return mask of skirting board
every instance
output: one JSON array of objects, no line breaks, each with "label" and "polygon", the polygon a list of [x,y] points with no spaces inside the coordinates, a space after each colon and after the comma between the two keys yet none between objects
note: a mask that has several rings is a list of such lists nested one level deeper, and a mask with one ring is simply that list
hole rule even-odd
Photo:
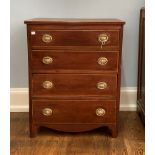
[{"label": "skirting board", "polygon": [[[10,99],[11,100],[10,109],[11,112],[27,112],[29,111],[28,96],[28,88],[11,88],[10,91],[11,94]],[[136,111],[137,107],[136,101],[137,97],[137,88],[135,87],[123,87],[121,88],[120,105],[120,111]]]}]

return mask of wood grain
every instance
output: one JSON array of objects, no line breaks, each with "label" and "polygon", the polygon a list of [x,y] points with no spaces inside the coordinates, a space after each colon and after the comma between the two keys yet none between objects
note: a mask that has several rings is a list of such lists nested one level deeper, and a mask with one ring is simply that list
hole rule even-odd
[{"label": "wood grain", "polygon": [[[76,96],[81,95],[85,96],[89,95],[94,96],[112,96],[110,97],[116,96],[117,86],[117,74],[71,74],[33,74],[32,81],[33,88],[32,91],[32,96],[37,97],[51,97],[56,95],[60,97],[61,99],[61,95],[64,96]],[[49,81],[53,83],[53,88],[49,89],[46,89],[42,86],[44,81]],[[107,87],[104,89],[99,89],[98,90],[97,85],[99,82],[105,82],[107,83]]]},{"label": "wood grain", "polygon": [[139,47],[138,64],[138,71],[137,88],[137,110],[145,126],[145,8],[143,8],[140,10],[140,14],[139,31]]},{"label": "wood grain", "polygon": [[41,128],[39,136],[33,139],[29,137],[29,131],[28,124],[29,122],[28,113],[11,113],[11,155],[44,155],[42,154],[49,155],[145,155],[145,150],[144,145],[145,145],[143,124],[141,122],[136,112],[120,112],[120,118],[119,116],[120,123],[118,127],[119,133],[117,138],[111,138],[108,128],[101,128],[89,132],[79,133],[71,133],[59,132],[49,129],[45,128]]},{"label": "wood grain", "polygon": [[[53,49],[56,46],[58,46],[63,49],[67,46],[67,47],[72,46],[72,47],[77,46],[83,47],[84,46],[86,48],[90,46],[93,46],[97,48],[97,49],[101,46],[101,42],[98,41],[98,38],[100,34],[104,34],[105,33],[107,34],[109,38],[107,42],[104,45],[105,49],[107,47],[111,48],[112,47],[119,48],[119,43],[120,39],[119,32],[118,30],[103,30],[105,29],[98,31],[100,30],[93,30],[93,26],[91,31],[86,29],[84,30],[49,30],[51,29],[45,30],[41,30],[33,29],[34,32],[35,30],[36,35],[31,35],[31,45],[33,49],[37,49],[41,47],[45,49],[46,49],[46,47]],[[49,43],[44,42],[43,43],[42,38],[44,34],[48,34],[48,35],[52,36],[52,41]],[[76,50],[76,47],[75,48]]]},{"label": "wood grain", "polygon": [[[111,101],[107,100],[96,100],[98,101],[92,100],[66,100],[67,101],[61,100],[37,100],[39,101],[33,100],[32,104],[33,106],[33,114],[34,122],[39,123],[57,124],[78,124],[77,127],[77,131],[79,126],[83,124],[101,124],[101,126],[105,123],[114,123],[116,120],[116,102],[115,100]],[[50,116],[46,116],[42,114],[42,110],[45,108],[49,108],[52,109],[52,113]],[[101,108],[105,110],[105,114],[102,116],[97,116],[96,113],[96,109],[99,109],[97,108]],[[70,129],[69,125],[68,126],[68,130],[72,131],[72,129]]]},{"label": "wood grain", "polygon": [[[117,51],[109,51],[105,52],[101,51],[77,51],[79,52],[72,50],[73,51],[63,50],[33,50],[32,53],[31,61],[32,67],[32,72],[35,73],[56,73],[60,72],[65,73],[82,73],[80,72],[86,73],[90,73],[90,72],[94,73],[98,72],[102,73],[104,71],[113,71],[117,72],[118,70],[118,62],[119,52]],[[42,61],[43,58],[48,56],[53,59],[53,62],[50,64],[44,64]],[[97,62],[100,57],[104,57],[108,60],[107,64],[103,65],[101,65]]]},{"label": "wood grain", "polygon": [[119,19],[82,19],[80,18],[81,19],[77,18],[52,18],[53,19],[49,18],[35,18],[27,20],[23,23],[30,24],[41,24],[45,25],[53,23],[51,24],[59,24],[66,25],[64,24],[68,25],[69,23],[69,25],[73,24],[78,25],[76,24],[81,25],[87,24],[85,25],[87,25],[91,23],[92,24],[96,24],[94,25],[98,24],[100,25],[101,24],[102,26],[103,20],[104,20],[104,23],[108,25],[111,24],[117,25],[118,23],[118,25],[122,24],[122,26],[125,22]]},{"label": "wood grain", "polygon": [[[104,98],[106,103],[107,100],[113,100],[116,104],[105,107],[105,109],[114,115],[108,114],[109,124],[103,120],[102,124],[108,126],[112,133],[112,137],[117,137],[118,125],[117,123],[119,107],[120,90],[121,60],[122,47],[123,27],[125,22],[115,19],[91,19],[87,20],[71,19],[35,19],[24,21],[27,25],[28,56],[29,66],[29,107],[30,137],[34,137],[36,134],[39,127],[44,124],[35,124],[34,122],[33,112],[39,110],[40,106],[39,102],[34,108],[33,102],[36,100],[40,101],[44,105],[42,101],[53,100],[62,100],[65,104],[66,100],[71,100],[75,101],[75,99],[80,100],[100,100]],[[87,107],[81,104],[81,111],[79,106],[73,105],[72,109],[77,109],[80,117],[76,117],[72,114],[70,106],[67,107],[68,103],[66,103],[66,106],[58,104],[55,107],[57,111],[62,111],[63,115],[60,117],[67,121],[69,116],[70,117],[74,116],[75,123],[72,120],[71,128],[75,131],[82,131],[84,124],[77,127],[76,120],[77,119],[81,118],[81,122],[86,121],[83,115],[83,108]],[[53,59],[53,63],[46,68],[45,67],[40,60],[44,56],[51,56]],[[62,123],[59,127],[53,124],[48,121],[44,126],[54,129],[57,128],[67,131],[67,126]],[[105,56],[109,60],[106,66],[98,66],[97,61],[99,56]],[[49,81],[53,82],[53,89],[46,89],[42,86],[44,81]],[[101,126],[97,125],[85,123],[84,129],[90,130]],[[96,85],[100,82],[106,82],[108,86],[104,89],[98,89]],[[87,113],[91,113],[93,109],[92,106],[88,105]],[[37,115],[39,119],[44,119],[38,113]],[[94,118],[90,117],[94,121],[96,118],[94,114]],[[43,37],[49,35],[48,39]],[[48,103],[49,107],[54,105]],[[64,114],[64,109],[68,109]],[[96,106],[100,103],[96,102]],[[84,101],[80,102],[84,104]]]}]

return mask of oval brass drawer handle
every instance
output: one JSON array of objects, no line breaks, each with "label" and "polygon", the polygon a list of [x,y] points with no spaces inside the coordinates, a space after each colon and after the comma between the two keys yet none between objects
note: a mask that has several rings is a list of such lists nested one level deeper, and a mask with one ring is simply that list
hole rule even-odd
[{"label": "oval brass drawer handle", "polygon": [[101,108],[97,108],[96,111],[96,115],[99,116],[104,116],[106,112],[105,109]]},{"label": "oval brass drawer handle", "polygon": [[101,65],[106,65],[108,63],[108,59],[105,57],[100,57],[98,60],[98,64]]},{"label": "oval brass drawer handle", "polygon": [[100,89],[106,89],[107,87],[107,83],[105,82],[98,82],[97,84],[97,88]]},{"label": "oval brass drawer handle", "polygon": [[42,41],[46,43],[50,43],[52,40],[52,36],[48,34],[44,34],[42,37]]},{"label": "oval brass drawer handle", "polygon": [[48,116],[52,115],[52,109],[48,108],[44,108],[42,111],[42,113],[44,116]]},{"label": "oval brass drawer handle", "polygon": [[109,38],[107,34],[105,33],[103,33],[99,35],[98,40],[100,42],[104,44],[108,41]]},{"label": "oval brass drawer handle", "polygon": [[105,43],[109,40],[109,36],[105,33],[103,33],[98,36],[98,41],[101,42],[101,49],[104,44],[105,46]]},{"label": "oval brass drawer handle", "polygon": [[42,88],[49,89],[53,88],[53,83],[50,81],[44,81],[42,85],[44,87]]},{"label": "oval brass drawer handle", "polygon": [[42,62],[45,64],[51,64],[53,62],[53,58],[52,58],[48,56],[44,57],[43,56]]}]

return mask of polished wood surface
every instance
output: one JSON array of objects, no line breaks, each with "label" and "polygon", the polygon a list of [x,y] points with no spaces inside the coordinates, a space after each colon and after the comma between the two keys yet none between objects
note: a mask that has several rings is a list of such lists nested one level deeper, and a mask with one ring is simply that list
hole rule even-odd
[{"label": "polished wood surface", "polygon": [[[99,35],[103,33],[105,33],[110,37],[104,46],[105,47],[109,47],[109,49],[112,47],[119,47],[119,41],[120,37],[119,34],[119,30],[114,30],[108,29],[110,30],[104,30],[104,29],[99,31],[97,30],[93,30],[93,26],[92,25],[92,30],[86,30],[88,29],[82,30],[49,30],[51,29],[45,30],[41,30],[33,29],[34,32],[35,30],[36,35],[32,35],[31,40],[31,44],[33,49],[37,49],[41,47],[45,49],[47,47],[52,49],[56,47],[54,46],[58,46],[63,49],[65,48],[64,46],[70,47],[71,46],[74,50],[74,46],[75,46],[75,50],[77,46],[83,46],[86,48],[92,46],[96,47],[98,49],[101,45],[101,44],[98,40]],[[44,42],[43,43],[42,38],[44,34],[48,34],[48,35],[52,36],[52,41],[49,43]]]},{"label": "polished wood surface", "polygon": [[[32,77],[32,96],[35,97],[45,97],[59,96],[60,99],[62,95],[63,96],[75,96],[79,95],[80,96],[105,96],[115,97],[116,96],[117,88],[117,75],[115,74],[91,74],[93,75],[87,74],[33,74]],[[53,87],[50,89],[45,89],[43,86],[43,82],[45,81],[49,81],[53,83]],[[100,89],[97,87],[99,82],[105,82],[107,85],[108,86],[104,89]]]},{"label": "polished wood surface", "polygon": [[119,19],[96,19],[97,18],[93,19],[83,19],[79,18],[81,19],[75,18],[51,18],[53,19],[49,18],[35,18],[27,20],[23,23],[30,24],[52,24],[50,23],[54,24],[52,23],[57,24],[63,24],[61,25],[70,24],[74,24],[78,25],[77,24],[81,25],[82,23],[82,25],[85,24],[100,24],[102,25],[103,21],[104,20],[105,24],[114,24],[118,25],[116,24],[120,25],[121,22],[122,26],[125,22]]},{"label": "polished wood surface", "polygon": [[[74,100],[59,101],[57,100],[53,101],[53,100],[44,101],[46,100],[40,101],[41,100],[37,101],[33,100],[32,105],[34,106],[31,108],[35,109],[33,111],[34,122],[36,123],[40,122],[44,123],[61,124],[79,124],[79,126],[82,124],[100,124],[100,122],[103,126],[103,123],[114,123],[116,120],[116,101],[108,101],[102,100],[94,101]],[[48,108],[52,109],[52,114],[49,116],[47,116],[43,115],[42,111],[44,108]],[[105,110],[105,114],[102,116],[98,116],[95,111],[99,108],[101,108]]]},{"label": "polished wood surface", "polygon": [[[109,71],[113,71],[117,72],[118,70],[118,59],[119,55],[118,51],[105,51],[107,52],[99,51],[78,51],[58,50],[36,50],[32,51],[31,63],[32,65],[32,72],[35,73],[39,73],[37,72],[44,73],[56,73],[60,72],[65,73],[81,73],[82,70],[84,72],[82,73],[86,73],[93,72],[91,73],[98,72]],[[48,64],[44,64],[42,61],[43,58],[48,56],[53,59],[52,63]],[[98,62],[101,57],[107,58],[108,62],[104,65],[100,65]]]},{"label": "polished wood surface", "polygon": [[[116,19],[107,20],[79,20],[63,19],[58,21],[57,19],[36,19],[25,21],[27,25],[28,51],[29,65],[29,91],[30,137],[35,137],[40,126],[42,126],[62,131],[75,132],[86,131],[97,128],[101,126],[107,126],[110,130],[113,138],[117,136],[118,128],[118,117],[120,94],[121,57],[122,49],[123,28],[124,22]],[[95,114],[96,107],[103,105],[107,113],[100,120]],[[41,112],[47,108],[53,108],[53,105],[55,109],[50,117],[44,117]],[[107,61],[103,66],[104,60],[98,62],[101,57],[107,60]],[[75,115],[74,111],[78,111],[79,115]],[[76,124],[82,122],[79,126]],[[44,57],[46,58],[46,62],[44,61]],[[47,111],[51,113],[51,109]]]},{"label": "polished wood surface", "polygon": [[[98,24],[94,19],[94,23],[87,23],[87,25],[84,25],[79,22],[79,24],[77,23],[73,25],[69,22],[67,25],[60,23],[55,25],[54,22],[49,24],[47,24],[42,21],[43,24],[39,24],[37,25],[34,21],[34,24],[28,24],[30,37],[31,43],[28,45],[33,49],[39,49],[37,50],[44,49],[42,50],[49,49],[58,49],[65,50],[63,49],[72,50],[86,50],[90,51],[95,50],[101,50],[101,43],[99,40],[99,36],[102,34],[107,34],[108,38],[108,39],[104,46],[102,46],[102,50],[117,50],[117,51],[121,50],[121,46],[122,47],[120,43],[122,38],[121,30],[123,25],[121,24],[123,23],[118,24],[117,21],[113,20],[113,23],[108,22],[110,23],[109,24],[105,23],[105,20],[102,21],[102,25],[98,25]],[[53,39],[49,42],[43,42],[43,37],[45,34],[50,35]],[[116,21],[116,25],[114,24]]]},{"label": "polished wood surface", "polygon": [[145,8],[142,8],[140,11],[140,17],[139,34],[139,49],[138,66],[138,84],[137,99],[137,103],[138,107],[137,109],[144,124],[145,124]]},{"label": "polished wood surface", "polygon": [[119,131],[117,139],[112,139],[108,129],[106,128],[102,128],[95,130],[87,132],[81,133],[75,133],[57,132],[54,130],[50,130],[47,128],[40,128],[40,135],[34,139],[29,139],[29,132],[28,123],[29,125],[28,113],[11,113],[11,137],[10,135],[11,143],[11,147],[10,154],[13,155],[44,155],[42,154],[49,155],[145,155],[145,142],[144,129],[139,117],[136,112],[120,112],[119,122],[121,122],[118,127]]}]

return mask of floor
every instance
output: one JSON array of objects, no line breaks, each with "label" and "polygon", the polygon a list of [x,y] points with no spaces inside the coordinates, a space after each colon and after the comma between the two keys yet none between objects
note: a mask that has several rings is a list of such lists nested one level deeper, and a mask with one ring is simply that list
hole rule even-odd
[{"label": "floor", "polygon": [[36,138],[29,138],[28,115],[28,113],[11,113],[11,155],[144,155],[144,149],[145,141],[144,139],[145,135],[144,127],[139,117],[136,112],[120,112],[119,134],[117,138],[111,138],[109,133],[106,128],[101,128],[90,132],[78,133],[64,133],[55,131],[45,128],[41,128],[39,133]]}]

